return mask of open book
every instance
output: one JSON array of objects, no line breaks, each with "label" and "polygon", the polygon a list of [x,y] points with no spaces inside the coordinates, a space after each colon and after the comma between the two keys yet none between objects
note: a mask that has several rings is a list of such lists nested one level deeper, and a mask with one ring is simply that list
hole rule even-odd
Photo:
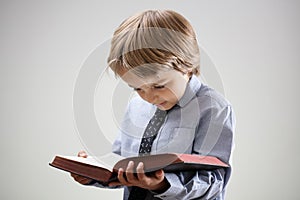
[{"label": "open book", "polygon": [[151,155],[132,157],[125,158],[119,155],[111,153],[101,157],[95,157],[89,156],[85,158],[73,156],[66,156],[56,155],[53,160],[50,164],[50,166],[69,172],[73,173],[90,178],[99,182],[103,184],[103,185],[107,185],[109,182],[117,180],[117,172],[119,168],[126,169],[129,161],[134,161],[136,167],[139,162],[144,162],[144,169],[146,173],[150,173],[160,169],[162,169],[166,172],[186,171],[195,170],[211,170],[224,167],[230,167],[228,165],[217,158],[212,156],[204,156],[192,154],[184,154],[168,153]]}]

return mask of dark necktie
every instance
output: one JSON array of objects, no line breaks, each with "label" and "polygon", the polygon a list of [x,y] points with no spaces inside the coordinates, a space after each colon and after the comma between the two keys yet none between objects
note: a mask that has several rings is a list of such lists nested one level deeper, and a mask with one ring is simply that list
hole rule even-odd
[{"label": "dark necktie", "polygon": [[[139,151],[139,155],[142,156],[150,154],[153,142],[157,134],[165,120],[165,119],[167,112],[162,110],[157,109],[154,115],[149,122],[144,132],[144,134],[142,138]],[[147,190],[142,188],[136,187],[132,187],[128,200],[141,200],[145,199],[147,192]]]}]

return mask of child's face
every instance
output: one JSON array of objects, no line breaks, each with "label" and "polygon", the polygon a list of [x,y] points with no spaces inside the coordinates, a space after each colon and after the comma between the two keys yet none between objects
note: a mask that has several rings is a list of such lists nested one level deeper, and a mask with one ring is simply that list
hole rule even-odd
[{"label": "child's face", "polygon": [[167,110],[173,107],[179,100],[183,95],[187,84],[189,79],[188,75],[173,69],[171,69],[166,71],[162,70],[158,71],[158,73],[152,76],[142,78],[136,75],[130,71],[123,71],[119,73],[120,77],[131,87],[138,93],[141,98],[150,103],[156,105],[159,109],[163,110]]}]

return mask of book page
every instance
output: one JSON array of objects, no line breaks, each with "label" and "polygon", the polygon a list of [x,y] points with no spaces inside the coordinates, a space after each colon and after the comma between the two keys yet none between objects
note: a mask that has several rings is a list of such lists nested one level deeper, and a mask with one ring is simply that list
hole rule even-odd
[{"label": "book page", "polygon": [[108,154],[101,156],[95,156],[94,158],[100,165],[100,163],[107,167],[107,168],[112,169],[113,169],[114,165],[119,161],[125,158],[117,154],[113,153],[108,153]]},{"label": "book page", "polygon": [[112,170],[114,165],[120,160],[122,160],[124,157],[114,153],[108,153],[108,154],[101,156],[89,156],[86,158],[84,158],[76,156],[59,156],[61,157],[83,163],[91,165],[96,166],[110,170]]}]

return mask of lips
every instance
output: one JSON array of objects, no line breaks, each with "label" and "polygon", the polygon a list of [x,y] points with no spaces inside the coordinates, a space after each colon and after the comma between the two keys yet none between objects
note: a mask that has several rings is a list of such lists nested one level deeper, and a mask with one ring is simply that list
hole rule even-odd
[{"label": "lips", "polygon": [[168,102],[165,101],[164,102],[157,104],[154,105],[158,106],[162,106],[166,104]]}]

